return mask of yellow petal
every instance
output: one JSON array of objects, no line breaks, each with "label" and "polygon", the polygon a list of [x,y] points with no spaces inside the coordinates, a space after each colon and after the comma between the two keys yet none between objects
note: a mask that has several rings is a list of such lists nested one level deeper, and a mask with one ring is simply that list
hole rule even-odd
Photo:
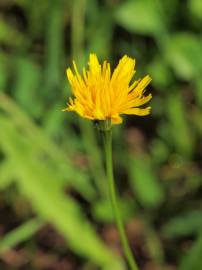
[{"label": "yellow petal", "polygon": [[141,106],[150,101],[152,97],[152,96],[151,92],[149,95],[145,96],[144,96],[141,98],[136,98],[132,99],[129,101],[127,101],[124,105],[123,103],[122,110],[124,111],[128,109]]},{"label": "yellow petal", "polygon": [[123,114],[134,115],[144,116],[150,114],[151,108],[152,107],[148,107],[146,108],[133,108],[123,111]]},{"label": "yellow petal", "polygon": [[90,54],[89,60],[89,64],[90,72],[94,75],[98,75],[101,71],[101,65],[99,63],[97,56],[94,54]]},{"label": "yellow petal", "polygon": [[112,116],[111,119],[113,124],[119,124],[123,122],[123,118],[118,115],[116,116]]},{"label": "yellow petal", "polygon": [[67,77],[70,83],[71,85],[72,83],[72,79],[73,81],[74,76],[70,68],[66,69],[66,71]]},{"label": "yellow petal", "polygon": [[124,55],[120,60],[118,64],[113,73],[112,77],[112,81],[116,80],[120,77],[122,78],[128,75],[131,75],[131,73],[134,73],[135,63],[135,59],[133,59],[129,57],[126,55]]},{"label": "yellow petal", "polygon": [[135,92],[137,91],[139,94],[143,94],[143,91],[148,85],[151,81],[152,80],[150,76],[148,75],[146,75],[138,84],[134,89],[134,93]]}]

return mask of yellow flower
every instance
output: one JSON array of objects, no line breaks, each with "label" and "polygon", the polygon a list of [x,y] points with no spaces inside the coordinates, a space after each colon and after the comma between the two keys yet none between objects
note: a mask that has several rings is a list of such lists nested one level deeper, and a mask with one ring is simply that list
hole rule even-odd
[{"label": "yellow flower", "polygon": [[92,120],[110,120],[114,123],[117,124],[121,123],[123,119],[120,115],[124,114],[144,116],[149,114],[151,107],[142,108],[141,106],[148,102],[152,98],[151,94],[144,96],[145,89],[152,79],[148,75],[141,79],[135,81],[130,84],[130,82],[135,73],[135,60],[127,56],[123,56],[112,74],[111,71],[110,64],[106,61],[101,65],[98,60],[97,56],[94,54],[90,54],[89,61],[89,70],[83,69],[83,75],[79,74],[77,67],[73,60],[73,64],[75,75],[69,67],[67,70],[67,76],[71,86],[74,97],[74,99],[70,98],[69,99],[68,107],[63,111],[74,111],[83,117]]}]

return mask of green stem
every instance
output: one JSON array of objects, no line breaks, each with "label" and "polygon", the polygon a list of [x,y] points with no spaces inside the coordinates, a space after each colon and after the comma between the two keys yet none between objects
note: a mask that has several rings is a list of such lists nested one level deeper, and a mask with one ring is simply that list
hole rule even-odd
[{"label": "green stem", "polygon": [[103,131],[104,135],[104,141],[105,153],[106,163],[107,177],[108,179],[110,196],[114,214],[119,232],[125,256],[127,260],[131,270],[138,270],[138,267],[136,262],[134,258],[130,247],[127,238],[119,209],[117,201],[117,198],[115,184],[113,171],[112,150],[112,133],[111,129],[109,129]]}]

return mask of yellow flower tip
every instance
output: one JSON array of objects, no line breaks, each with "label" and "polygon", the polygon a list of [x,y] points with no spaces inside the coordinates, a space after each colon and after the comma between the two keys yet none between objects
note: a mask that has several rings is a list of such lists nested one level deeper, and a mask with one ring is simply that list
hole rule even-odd
[{"label": "yellow flower tip", "polygon": [[63,109],[61,110],[62,112],[69,111],[68,108]]},{"label": "yellow flower tip", "polygon": [[89,62],[94,61],[98,61],[97,55],[94,53],[90,53],[89,60]]},{"label": "yellow flower tip", "polygon": [[74,76],[70,68],[68,68],[67,70],[66,68],[66,73],[68,80],[70,83],[71,85],[72,80],[74,77]]},{"label": "yellow flower tip", "polygon": [[62,111],[74,111],[82,117],[92,120],[104,120],[111,119],[112,124],[120,124],[123,120],[121,116],[123,114],[143,116],[150,114],[151,107],[142,108],[142,105],[146,104],[153,96],[150,94],[146,96],[144,95],[146,88],[152,79],[148,74],[143,79],[132,82],[131,81],[135,73],[135,59],[128,57],[130,56],[125,55],[120,59],[118,64],[113,73],[111,74],[110,64],[105,60],[101,65],[95,53],[91,53],[88,60],[89,68],[87,71],[84,67],[82,74],[79,74],[75,61],[73,63],[74,72],[69,68],[66,70],[67,76],[71,86],[74,98],[75,99],[69,99],[68,107]]},{"label": "yellow flower tip", "polygon": [[67,107],[61,110],[64,112],[74,111],[72,110],[74,110],[71,105],[68,104],[68,107]]}]

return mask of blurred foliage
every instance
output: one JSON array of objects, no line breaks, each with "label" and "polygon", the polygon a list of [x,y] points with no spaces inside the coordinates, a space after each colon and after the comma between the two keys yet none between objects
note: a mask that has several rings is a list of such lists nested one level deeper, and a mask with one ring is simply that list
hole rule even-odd
[{"label": "blurred foliage", "polygon": [[[115,174],[121,196],[120,205],[134,252],[142,269],[163,269],[198,270],[202,268],[200,257],[202,246],[201,183],[201,165],[202,151],[200,139],[202,132],[202,60],[201,56],[202,38],[201,32],[202,18],[202,0],[170,1],[150,0],[54,0],[50,1],[2,0],[0,4],[0,188],[0,216],[4,215],[0,223],[0,248],[1,258],[5,257],[6,251],[25,247],[32,250],[31,244],[38,230],[48,222],[64,237],[66,244],[65,252],[71,252],[78,262],[80,269],[94,269],[121,270],[125,269],[122,257],[117,255],[101,237],[101,230],[108,231],[113,221],[111,207],[109,202],[102,155],[101,138],[92,123],[80,119],[75,115],[60,112],[64,107],[70,92],[65,73],[66,67],[70,65],[73,58],[82,66],[86,63],[89,52],[95,52],[101,60],[109,59],[113,66],[124,53],[137,59],[137,78],[149,73],[153,80],[150,88],[154,97],[152,101],[152,116],[145,118],[128,117],[123,125],[114,127],[114,154]],[[12,222],[8,225],[9,218],[3,213],[3,209],[9,206],[13,211]],[[19,196],[22,201],[23,207],[17,210]],[[11,269],[4,263],[0,264],[1,269]],[[120,248],[115,239],[111,245]],[[35,269],[30,261],[28,269]],[[12,269],[24,269],[18,267]]]}]

